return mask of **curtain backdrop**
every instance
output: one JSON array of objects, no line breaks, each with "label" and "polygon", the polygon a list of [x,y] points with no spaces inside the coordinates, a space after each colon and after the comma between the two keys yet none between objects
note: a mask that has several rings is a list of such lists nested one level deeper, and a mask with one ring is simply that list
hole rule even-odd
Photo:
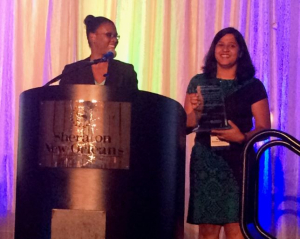
[{"label": "curtain backdrop", "polygon": [[[139,89],[167,96],[183,104],[186,88],[192,76],[201,72],[204,57],[216,32],[225,27],[232,26],[241,31],[245,38],[252,58],[257,71],[256,76],[264,83],[269,96],[273,128],[282,130],[300,139],[299,111],[300,91],[299,81],[300,75],[300,0],[63,0],[0,0],[0,184],[0,238],[12,239],[15,192],[16,161],[18,126],[19,94],[25,90],[41,86],[62,72],[64,65],[88,57],[90,51],[87,43],[83,21],[86,15],[106,16],[115,22],[121,38],[117,50],[117,59],[133,64],[138,75]],[[279,238],[300,238],[300,209],[299,158],[280,148],[262,161],[262,203],[264,207],[260,214],[261,224]],[[186,206],[189,194],[189,158],[194,136],[190,134],[187,138],[186,176]],[[185,239],[197,239],[197,227],[185,224]]]}]

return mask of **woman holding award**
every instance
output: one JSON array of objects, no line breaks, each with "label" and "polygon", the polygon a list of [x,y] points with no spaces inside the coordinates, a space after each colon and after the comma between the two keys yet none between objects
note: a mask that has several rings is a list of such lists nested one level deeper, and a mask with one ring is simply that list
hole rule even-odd
[{"label": "woman holding award", "polygon": [[[239,225],[239,200],[241,191],[242,173],[242,162],[241,155],[244,143],[253,135],[262,130],[270,128],[270,116],[267,96],[264,86],[258,79],[254,78],[255,72],[245,41],[240,32],[230,27],[222,30],[217,33],[206,56],[203,74],[198,74],[191,79],[188,88],[184,107],[187,114],[187,129],[196,128],[195,144],[192,150],[190,169],[190,196],[187,223],[199,224],[199,239],[211,238],[219,238],[220,229],[223,225],[227,239],[236,239],[243,238]],[[223,95],[216,94],[218,88]],[[256,120],[253,128],[252,118]],[[207,90],[215,94],[207,94]],[[212,110],[214,105],[216,110]],[[223,108],[221,103],[223,99]]]}]

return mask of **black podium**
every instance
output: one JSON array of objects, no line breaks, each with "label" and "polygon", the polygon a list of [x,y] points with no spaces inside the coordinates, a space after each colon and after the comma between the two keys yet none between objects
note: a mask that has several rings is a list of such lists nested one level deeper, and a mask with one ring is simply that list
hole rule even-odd
[{"label": "black podium", "polygon": [[[104,216],[105,239],[182,239],[184,223],[184,188],[185,166],[185,113],[181,105],[172,99],[144,91],[129,91],[125,89],[91,85],[67,85],[36,88],[23,92],[20,97],[19,137],[17,175],[15,239],[51,239],[54,212],[102,212]],[[96,125],[101,121],[101,126]]]}]

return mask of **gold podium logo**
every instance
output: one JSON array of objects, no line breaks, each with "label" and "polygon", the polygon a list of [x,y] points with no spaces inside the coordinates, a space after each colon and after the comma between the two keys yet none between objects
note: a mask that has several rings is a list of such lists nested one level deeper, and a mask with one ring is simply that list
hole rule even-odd
[{"label": "gold podium logo", "polygon": [[119,169],[129,169],[130,145],[131,107],[131,103],[127,102],[86,101],[82,100],[71,100],[67,101],[44,101],[40,103],[40,140],[39,144],[40,158],[40,166],[47,167],[77,167],[96,168]]}]

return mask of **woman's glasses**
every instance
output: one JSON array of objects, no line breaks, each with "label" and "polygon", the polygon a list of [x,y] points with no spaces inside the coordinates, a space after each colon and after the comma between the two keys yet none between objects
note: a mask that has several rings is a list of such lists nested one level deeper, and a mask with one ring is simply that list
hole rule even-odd
[{"label": "woman's glasses", "polygon": [[109,32],[105,33],[101,33],[107,36],[108,38],[113,39],[111,38],[116,38],[118,41],[120,39],[120,35],[111,33],[112,32]]}]

